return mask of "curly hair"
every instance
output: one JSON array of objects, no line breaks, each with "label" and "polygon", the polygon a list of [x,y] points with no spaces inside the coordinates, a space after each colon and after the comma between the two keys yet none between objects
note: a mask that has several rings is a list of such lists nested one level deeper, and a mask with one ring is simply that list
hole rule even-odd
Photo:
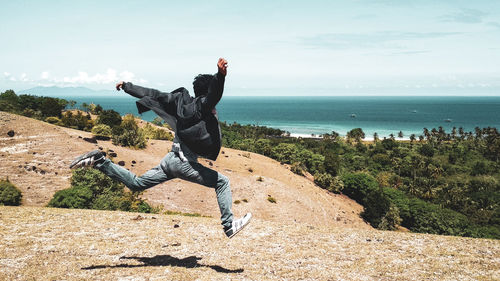
[{"label": "curly hair", "polygon": [[211,82],[214,77],[213,75],[209,74],[199,74],[194,78],[193,85],[194,92],[196,97],[207,94]]}]

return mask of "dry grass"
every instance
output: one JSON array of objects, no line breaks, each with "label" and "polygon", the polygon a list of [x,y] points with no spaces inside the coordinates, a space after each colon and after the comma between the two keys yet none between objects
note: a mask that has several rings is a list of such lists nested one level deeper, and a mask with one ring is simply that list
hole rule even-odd
[{"label": "dry grass", "polygon": [[342,228],[321,228],[298,224],[280,224],[265,222],[256,217],[241,234],[230,240],[225,237],[217,219],[211,218],[141,214],[142,219],[138,220],[136,213],[115,212],[88,210],[73,210],[30,207],[0,207],[0,280],[184,280],[495,280],[500,276],[500,241],[491,240]]}]

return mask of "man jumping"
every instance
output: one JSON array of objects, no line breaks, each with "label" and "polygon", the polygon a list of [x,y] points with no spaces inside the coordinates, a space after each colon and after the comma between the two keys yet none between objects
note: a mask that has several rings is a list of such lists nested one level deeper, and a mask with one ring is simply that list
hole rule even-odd
[{"label": "man jumping", "polygon": [[251,217],[251,212],[239,219],[233,220],[233,215],[231,210],[232,198],[229,181],[227,177],[198,163],[198,157],[216,160],[221,148],[221,132],[215,107],[222,97],[227,69],[227,61],[221,57],[217,62],[218,71],[215,75],[205,74],[196,76],[193,82],[195,97],[190,96],[188,90],[184,88],[179,88],[169,93],[134,85],[129,82],[119,82],[116,86],[117,90],[123,89],[127,93],[139,99],[136,103],[140,114],[147,111],[152,110],[169,124],[175,132],[172,149],[161,161],[159,165],[146,172],[140,177],[105,158],[105,154],[99,150],[95,150],[80,156],[71,163],[70,168],[91,167],[98,169],[110,177],[123,183],[133,191],[141,191],[174,178],[179,178],[215,189],[217,199],[221,215],[222,224],[227,237],[231,238],[248,224]]}]

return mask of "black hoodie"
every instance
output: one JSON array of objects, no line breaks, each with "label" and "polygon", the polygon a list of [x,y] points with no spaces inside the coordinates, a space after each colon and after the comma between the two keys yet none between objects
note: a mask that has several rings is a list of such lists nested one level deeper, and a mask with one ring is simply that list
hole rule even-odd
[{"label": "black hoodie", "polygon": [[213,113],[213,110],[222,97],[224,87],[225,77],[221,73],[217,73],[209,86],[208,93],[195,98],[189,95],[188,90],[184,88],[179,88],[169,93],[134,85],[130,82],[124,83],[122,87],[125,92],[140,99],[136,102],[139,114],[147,111],[152,110],[169,124],[175,131],[178,138],[192,151],[203,157],[213,160],[217,159],[221,146],[221,133],[217,115]]}]

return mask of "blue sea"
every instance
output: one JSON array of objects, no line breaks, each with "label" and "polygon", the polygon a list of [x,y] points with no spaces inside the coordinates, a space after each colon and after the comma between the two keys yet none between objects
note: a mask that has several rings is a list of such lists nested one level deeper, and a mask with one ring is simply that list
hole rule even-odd
[{"label": "blue sea", "polygon": [[[289,132],[293,135],[318,135],[334,131],[342,135],[354,128],[362,128],[368,138],[372,137],[376,131],[380,138],[392,134],[396,136],[402,130],[405,140],[412,134],[421,135],[424,127],[430,129],[441,126],[449,133],[453,127],[462,127],[467,131],[474,131],[474,127],[495,127],[500,128],[500,97],[447,97],[431,96],[409,97],[383,96],[379,97],[367,96],[346,97],[342,96],[326,97],[243,97],[225,96],[217,107],[220,120],[230,123],[251,124],[278,128]],[[62,97],[78,101],[77,106],[84,102],[99,104],[105,109],[114,109],[123,115],[129,113],[138,115],[135,103],[135,98],[123,95],[114,97]],[[156,117],[154,113],[148,112],[140,116],[146,120],[152,120]]]}]

